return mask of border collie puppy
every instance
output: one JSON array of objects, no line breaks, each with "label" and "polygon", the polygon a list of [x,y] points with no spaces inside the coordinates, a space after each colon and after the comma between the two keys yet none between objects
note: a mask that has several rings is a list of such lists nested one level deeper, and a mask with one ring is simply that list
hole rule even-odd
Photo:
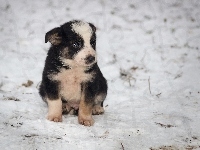
[{"label": "border collie puppy", "polygon": [[96,47],[96,27],[92,24],[77,20],[75,20],[66,23],[47,32],[45,36],[45,43],[50,42],[51,46],[49,50],[47,55],[43,72],[42,81],[40,87],[39,92],[42,98],[48,105],[48,114],[47,119],[51,121],[58,122],[62,122],[62,113],[69,113],[78,112],[78,122],[83,125],[90,126],[94,124],[94,119],[93,121],[92,115],[96,115],[104,113],[103,102],[106,97],[107,93],[107,81],[103,76],[97,64]]}]

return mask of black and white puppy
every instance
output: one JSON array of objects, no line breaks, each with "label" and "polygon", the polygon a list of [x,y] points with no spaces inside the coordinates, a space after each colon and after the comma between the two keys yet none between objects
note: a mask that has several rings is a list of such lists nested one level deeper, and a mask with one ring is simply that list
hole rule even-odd
[{"label": "black and white puppy", "polygon": [[47,119],[51,121],[58,122],[62,122],[62,114],[64,111],[71,112],[75,110],[78,111],[78,119],[79,123],[86,126],[90,126],[94,124],[94,119],[93,121],[92,115],[101,114],[104,112],[103,106],[103,102],[106,97],[107,93],[107,84],[106,80],[103,76],[97,64],[96,51],[96,28],[93,24],[84,22],[78,20],[74,20],[66,23],[58,27],[53,29],[46,33],[45,39],[45,43],[50,42],[51,46],[48,52],[43,72],[42,81],[40,87],[39,92],[44,101],[48,103],[48,115]]}]

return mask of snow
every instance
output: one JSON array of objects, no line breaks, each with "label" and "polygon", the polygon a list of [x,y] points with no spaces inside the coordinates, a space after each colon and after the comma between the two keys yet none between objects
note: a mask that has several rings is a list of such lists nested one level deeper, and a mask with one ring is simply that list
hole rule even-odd
[{"label": "snow", "polygon": [[[0,145],[2,149],[9,150],[29,149],[38,150],[53,149],[74,150],[79,149],[98,150],[102,149],[109,150],[123,149],[128,150],[189,149],[200,149],[200,35],[200,2],[196,0],[185,1],[175,0],[152,1],[142,0],[111,1],[99,0],[95,1],[83,0],[34,1],[20,0],[0,0],[0,82]],[[56,123],[46,120],[47,107],[38,94],[38,86],[40,82],[46,54],[50,45],[44,43],[44,34],[51,29],[73,19],[80,19],[91,22],[97,26],[97,48],[99,65],[108,82],[108,95],[104,104],[105,114],[98,116],[94,116],[95,124],[91,127],[86,127],[78,124],[76,116],[69,115],[63,116],[63,123]],[[34,81],[29,87],[21,86],[29,80]]]}]

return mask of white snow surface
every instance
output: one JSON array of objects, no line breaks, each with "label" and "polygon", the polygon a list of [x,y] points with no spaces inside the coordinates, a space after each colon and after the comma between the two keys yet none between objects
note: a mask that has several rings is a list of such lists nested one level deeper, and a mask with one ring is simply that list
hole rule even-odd
[{"label": "white snow surface", "polygon": [[[156,150],[160,149],[167,150],[187,150],[200,149],[200,1],[196,0],[116,0],[98,0],[94,1],[88,0],[42,0],[0,0],[0,149],[5,150],[87,150]],[[88,127],[78,124],[77,116],[69,115],[63,116],[63,122],[56,123],[46,120],[47,110],[47,105],[43,102],[38,93],[38,86],[40,82],[47,52],[50,45],[44,43],[45,33],[57,26],[74,19],[80,19],[94,24],[97,28],[97,43],[98,63],[108,83],[108,95],[104,103],[105,113],[98,116],[94,116],[95,122],[94,126]],[[23,86],[29,80],[33,81],[32,85],[27,87]]]}]

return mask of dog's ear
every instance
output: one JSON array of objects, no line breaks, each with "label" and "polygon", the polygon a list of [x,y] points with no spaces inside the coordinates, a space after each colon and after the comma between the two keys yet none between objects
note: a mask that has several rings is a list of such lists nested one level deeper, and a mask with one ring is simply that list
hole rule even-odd
[{"label": "dog's ear", "polygon": [[60,44],[62,40],[62,36],[61,29],[62,28],[59,27],[55,28],[46,33],[45,38],[45,43],[49,42],[48,41],[53,45],[59,45]]},{"label": "dog's ear", "polygon": [[96,32],[96,27],[91,23],[89,23],[90,27],[92,28],[93,32]]}]

